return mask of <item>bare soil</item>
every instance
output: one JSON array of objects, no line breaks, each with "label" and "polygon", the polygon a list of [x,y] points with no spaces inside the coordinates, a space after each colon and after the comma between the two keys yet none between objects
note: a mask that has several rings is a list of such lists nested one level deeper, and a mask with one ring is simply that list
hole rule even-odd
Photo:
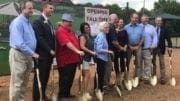
[{"label": "bare soil", "polygon": [[[105,93],[104,97],[104,101],[180,101],[180,67],[179,69],[180,63],[180,49],[174,49],[173,52],[173,74],[176,79],[176,83],[177,82],[175,87],[170,86],[168,83],[166,85],[162,85],[159,83],[154,87],[153,87],[150,85],[144,84],[142,81],[140,84],[137,88],[133,88],[133,90],[131,91],[123,90],[122,93],[122,97],[119,97],[114,89],[111,90]],[[8,101],[9,89],[9,84],[10,76],[0,76],[0,101]],[[32,89],[33,73],[31,73],[30,79],[28,85],[28,87],[26,93],[26,97],[25,101],[32,101]],[[77,70],[72,89],[71,90],[72,94],[77,95],[78,95],[79,85],[79,70]],[[169,79],[170,77],[170,73],[168,57],[166,54],[165,56],[166,72]],[[58,90],[58,73],[56,69],[55,72],[55,76],[54,74],[55,84],[55,94],[57,94]],[[52,79],[51,81],[52,74],[51,76],[48,84],[47,95],[50,96],[49,93],[53,90],[51,89],[52,85]],[[132,76],[133,68],[130,68],[131,74],[131,78]],[[91,73],[94,74],[94,69],[91,69]],[[159,67],[158,70],[158,78],[160,77],[159,74]],[[76,101],[78,99],[72,99],[72,101]],[[90,86],[93,86],[93,80],[90,81],[92,81],[91,83],[92,85]],[[92,77],[94,76],[93,74]]]}]

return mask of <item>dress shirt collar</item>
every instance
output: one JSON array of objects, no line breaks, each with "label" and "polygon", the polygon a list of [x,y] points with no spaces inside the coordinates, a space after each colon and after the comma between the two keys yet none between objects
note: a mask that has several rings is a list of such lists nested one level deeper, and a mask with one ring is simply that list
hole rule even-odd
[{"label": "dress shirt collar", "polygon": [[25,16],[22,14],[21,13],[20,18],[23,18],[21,19],[27,22],[29,22],[29,19]]},{"label": "dress shirt collar", "polygon": [[137,24],[137,23],[134,24],[130,23],[130,27],[134,27],[135,26],[136,28]]},{"label": "dress shirt collar", "polygon": [[46,21],[49,19],[43,12],[42,15]]}]

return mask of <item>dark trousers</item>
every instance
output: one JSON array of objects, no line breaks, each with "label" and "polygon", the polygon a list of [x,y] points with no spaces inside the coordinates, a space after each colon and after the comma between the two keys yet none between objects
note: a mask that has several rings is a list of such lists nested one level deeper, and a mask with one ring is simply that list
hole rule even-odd
[{"label": "dark trousers", "polygon": [[70,90],[73,83],[74,78],[77,64],[76,63],[74,64],[70,64],[63,66],[65,67],[60,67],[58,68],[59,74],[59,89],[58,98],[68,98],[70,95]]},{"label": "dark trousers", "polygon": [[[35,67],[39,69],[39,77],[41,82],[42,92],[42,96],[44,99],[46,95],[45,93],[47,86],[48,81],[51,68],[52,60],[54,59],[50,58],[48,59],[40,59],[38,60],[38,64],[35,65]],[[37,76],[35,75],[37,75],[35,71],[33,86],[33,101],[39,101],[40,97],[38,86],[37,78],[36,78]]]},{"label": "dark trousers", "polygon": [[[124,72],[125,70],[125,63],[127,66],[127,52],[126,52],[120,51],[122,52],[115,53],[114,64],[115,69],[116,73],[116,74],[120,74],[120,72]],[[120,63],[119,65],[118,58],[120,58]],[[124,59],[126,58],[126,64],[124,60]],[[129,68],[126,69],[129,70]],[[119,68],[119,66],[120,66],[120,67]]]},{"label": "dark trousers", "polygon": [[[97,61],[97,66],[98,80],[98,87],[103,93],[104,79],[105,73],[106,67],[105,69],[107,62],[102,60],[98,58],[97,59],[96,63]],[[96,79],[95,82],[95,89],[97,85],[96,84]]]}]

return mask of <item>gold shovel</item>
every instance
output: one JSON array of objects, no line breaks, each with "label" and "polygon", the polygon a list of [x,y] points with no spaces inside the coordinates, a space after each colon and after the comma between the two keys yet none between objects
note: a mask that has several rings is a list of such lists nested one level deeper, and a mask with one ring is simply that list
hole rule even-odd
[{"label": "gold shovel", "polygon": [[52,97],[52,99],[51,97],[52,101],[57,101],[57,98],[54,92],[55,88],[54,79],[54,69],[55,65],[53,64],[51,64],[51,73],[52,77],[51,78],[52,82],[51,86],[52,85],[50,96]]},{"label": "gold shovel", "polygon": [[[132,85],[135,89],[139,84],[139,78],[137,76],[135,77],[131,80],[132,84]],[[136,69],[135,64],[135,60],[136,62],[135,57],[136,56],[132,56],[134,57],[134,61],[133,59],[134,63],[133,61],[134,67],[134,72],[136,72],[135,69],[136,71],[135,67]]]},{"label": "gold shovel", "polygon": [[97,64],[95,62],[95,71],[96,83],[96,87],[95,92],[96,96],[99,101],[103,101],[103,95],[101,91],[98,87],[98,77],[97,68]]},{"label": "gold shovel", "polygon": [[[39,75],[39,69],[37,68],[35,69],[36,73],[36,76],[38,84],[38,86],[40,97],[40,101],[44,101],[42,94],[42,87]],[[38,67],[39,61],[38,63],[38,59],[35,59],[35,61]]]},{"label": "gold shovel", "polygon": [[132,90],[132,83],[130,79],[129,81],[129,77],[128,73],[129,74],[127,69],[126,60],[127,62],[126,58],[124,58],[125,68],[125,74],[126,76],[126,73],[128,77],[124,80],[124,84],[127,90],[130,91]]},{"label": "gold shovel", "polygon": [[[153,75],[153,63],[151,62],[151,75],[149,81],[152,86],[156,86],[157,83],[157,76],[156,75]],[[153,55],[152,52],[151,52],[151,61],[153,59]],[[151,51],[151,50],[150,50]]]},{"label": "gold shovel", "polygon": [[[115,86],[114,84],[115,89],[117,92],[120,98],[122,95],[121,91],[117,85],[118,85],[117,77],[118,77],[116,74],[114,67],[114,62],[113,61],[114,59],[112,61],[112,72],[115,74],[113,74],[115,77],[116,81],[115,82]],[[114,58],[114,56],[112,57]]]},{"label": "gold shovel", "polygon": [[170,67],[169,65],[171,72],[169,82],[171,86],[175,86],[176,84],[176,80],[174,76],[173,75],[172,61],[172,50],[170,50],[168,51],[169,59]]},{"label": "gold shovel", "polygon": [[79,93],[79,99],[77,100],[82,101],[88,101],[87,95],[83,90],[83,86],[82,88],[83,82],[83,75],[82,70],[83,68],[81,63],[80,65],[80,85],[79,90],[80,88]]},{"label": "gold shovel", "polygon": [[38,68],[34,69],[36,70],[36,76],[38,84],[39,91],[40,95],[40,101],[44,101],[42,95],[42,91],[41,82],[39,76],[39,69]]}]

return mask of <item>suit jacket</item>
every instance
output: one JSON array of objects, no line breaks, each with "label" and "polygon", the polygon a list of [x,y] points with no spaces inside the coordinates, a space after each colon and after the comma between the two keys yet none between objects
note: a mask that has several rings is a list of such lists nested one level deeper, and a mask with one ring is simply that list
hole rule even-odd
[{"label": "suit jacket", "polygon": [[165,54],[166,44],[165,45],[165,40],[167,40],[168,46],[168,47],[172,48],[172,43],[169,33],[166,28],[162,26],[160,29],[161,29],[160,32],[159,40],[158,47],[159,48],[161,53],[164,54]]},{"label": "suit jacket", "polygon": [[50,50],[55,50],[55,37],[52,25],[49,21],[46,21],[44,17],[41,15],[40,17],[33,22],[33,29],[34,29],[37,40],[37,45],[36,52],[40,55],[40,59],[43,58],[52,58],[51,53],[50,55]]}]

